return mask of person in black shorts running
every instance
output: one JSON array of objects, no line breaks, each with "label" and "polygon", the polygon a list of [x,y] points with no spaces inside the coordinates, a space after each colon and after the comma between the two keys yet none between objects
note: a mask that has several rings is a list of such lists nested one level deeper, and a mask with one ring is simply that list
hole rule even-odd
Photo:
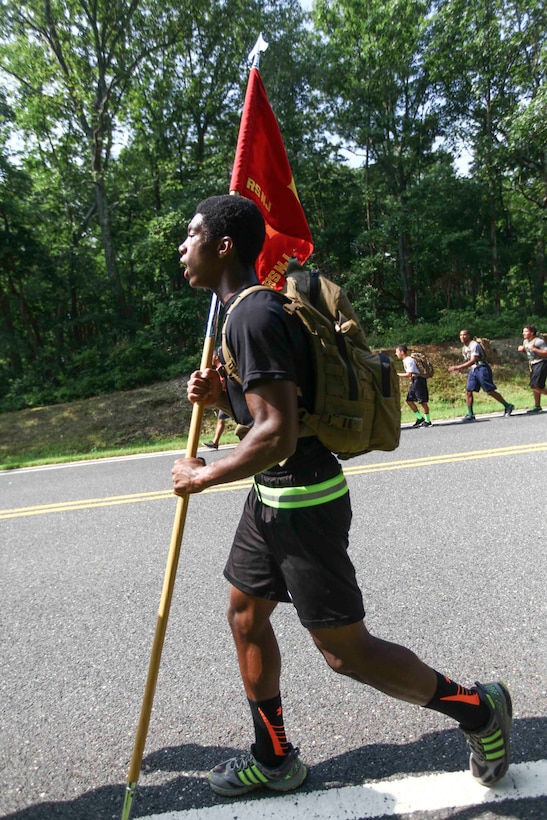
[{"label": "person in black shorts running", "polygon": [[[410,379],[410,383],[406,398],[406,402],[416,417],[416,420],[412,426],[414,428],[431,426],[431,422],[429,406],[429,393],[427,379],[421,375],[417,364],[414,358],[409,354],[407,345],[401,344],[396,347],[395,351],[397,358],[402,361],[404,369],[404,373],[398,373],[398,377]],[[423,414],[418,410],[417,403],[422,404]]]},{"label": "person in black shorts running", "polygon": [[[217,410],[217,420],[213,438],[210,442],[204,442],[204,446],[210,449],[218,450],[220,441],[225,429],[226,421],[230,418],[229,414],[222,410]],[[217,351],[214,351],[212,358],[212,364],[214,368],[218,370],[221,366],[220,358]],[[225,377],[223,377],[221,372],[221,381],[223,385],[223,389],[225,389]]]},{"label": "person in black shorts running", "polygon": [[[270,619],[279,602],[290,602],[331,669],[396,698],[440,712],[458,721],[471,748],[470,767],[474,778],[489,787],[506,774],[510,757],[511,698],[504,684],[496,681],[465,688],[426,665],[411,650],[372,636],[365,627],[362,596],[348,552],[348,536],[352,514],[348,488],[338,460],[313,436],[299,437],[298,402],[309,407],[313,395],[312,368],[306,340],[299,319],[283,311],[284,296],[265,289],[250,294],[232,310],[226,329],[228,346],[235,359],[242,385],[227,379],[227,391],[223,392],[219,373],[212,368],[192,373],[186,390],[190,401],[222,409],[249,430],[238,446],[207,466],[201,458],[177,459],[172,470],[175,494],[198,493],[210,487],[254,476],[254,485],[247,497],[224,573],[230,585],[228,618],[236,648],[240,672],[252,716],[255,737],[250,749],[217,765],[209,774],[210,787],[220,795],[235,796],[260,787],[282,792],[297,788],[306,778],[306,767],[286,735],[280,692],[280,652]],[[241,290],[257,283],[254,265],[265,236],[264,219],[254,203],[242,197],[226,195],[207,199],[199,204],[179,251],[189,285],[214,291],[226,309]]]},{"label": "person in black shorts running", "polygon": [[519,352],[525,352],[528,359],[530,374],[529,384],[533,392],[534,398],[534,407],[527,411],[528,414],[537,414],[542,412],[541,401],[541,395],[547,395],[546,383],[547,379],[547,343],[544,339],[537,335],[537,328],[533,325],[528,325],[523,327],[523,344],[518,347]]}]

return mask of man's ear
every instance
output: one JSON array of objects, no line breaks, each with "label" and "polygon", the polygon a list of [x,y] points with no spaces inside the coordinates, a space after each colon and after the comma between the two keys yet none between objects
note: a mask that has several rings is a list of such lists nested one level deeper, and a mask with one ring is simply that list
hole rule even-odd
[{"label": "man's ear", "polygon": [[234,245],[232,237],[228,236],[223,236],[218,241],[217,251],[220,257],[225,257],[234,249]]}]

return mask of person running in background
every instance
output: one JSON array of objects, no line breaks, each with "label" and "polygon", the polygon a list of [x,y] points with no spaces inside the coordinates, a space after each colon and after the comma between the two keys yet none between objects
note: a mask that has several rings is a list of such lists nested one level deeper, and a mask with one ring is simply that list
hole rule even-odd
[{"label": "person running in background", "polygon": [[505,401],[503,397],[496,389],[491,368],[484,358],[484,353],[479,343],[472,339],[467,329],[461,329],[460,334],[460,340],[462,344],[462,354],[465,360],[463,364],[450,366],[448,370],[453,373],[467,369],[469,370],[466,387],[467,414],[461,422],[471,422],[476,420],[473,410],[474,398],[473,394],[482,388],[486,394],[501,403],[504,407],[504,417],[509,417],[514,409],[514,405]]},{"label": "person running in background", "polygon": [[[204,446],[208,448],[217,450],[222,436],[224,432],[226,420],[230,418],[229,414],[222,410],[218,410],[216,427],[212,441],[204,442]],[[221,366],[221,362],[217,351],[214,351],[212,359],[212,365],[217,371]],[[224,391],[226,389],[225,380],[225,376],[221,375],[220,376]]]},{"label": "person running in background", "polygon": [[533,391],[534,399],[534,408],[527,410],[528,414],[536,414],[542,412],[541,403],[541,395],[547,395],[546,383],[547,377],[547,343],[542,338],[537,336],[537,328],[533,325],[528,325],[523,327],[523,344],[518,347],[519,352],[525,352],[527,356],[530,370],[530,378],[529,385]]},{"label": "person running in background", "polygon": [[[408,352],[408,348],[405,344],[397,346],[395,351],[397,358],[403,361],[404,373],[398,373],[399,378],[406,378],[410,379],[410,383],[406,398],[406,402],[409,407],[416,416],[416,421],[412,426],[413,428],[424,427],[430,427],[431,423],[429,407],[429,395],[427,379],[421,375],[417,364],[414,358]],[[417,403],[421,404],[423,411],[423,416],[417,406]]]}]

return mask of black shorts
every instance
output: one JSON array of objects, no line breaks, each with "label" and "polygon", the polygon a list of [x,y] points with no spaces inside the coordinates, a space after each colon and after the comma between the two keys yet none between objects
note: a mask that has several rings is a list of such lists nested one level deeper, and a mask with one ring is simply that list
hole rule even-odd
[{"label": "black shorts", "polygon": [[407,401],[422,403],[427,403],[429,400],[429,395],[427,381],[425,377],[418,376],[417,378],[412,378],[406,400]]},{"label": "black shorts", "polygon": [[244,593],[269,600],[293,603],[302,624],[307,628],[338,627],[358,622],[364,618],[362,595],[356,580],[355,570],[348,554],[348,535],[352,517],[349,492],[339,498],[319,505],[294,509],[278,509],[261,503],[254,487],[247,498],[224,573],[229,582]]},{"label": "black shorts", "polygon": [[534,387],[544,389],[547,381],[547,359],[531,365],[529,386],[533,388]]}]

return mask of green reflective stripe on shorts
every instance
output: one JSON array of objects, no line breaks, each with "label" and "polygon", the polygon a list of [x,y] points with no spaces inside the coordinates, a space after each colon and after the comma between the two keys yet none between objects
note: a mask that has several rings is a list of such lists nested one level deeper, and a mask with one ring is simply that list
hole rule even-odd
[{"label": "green reflective stripe on shorts", "polygon": [[322,504],[337,499],[348,492],[348,487],[344,474],[340,473],[336,476],[321,483],[294,487],[267,487],[255,481],[255,486],[259,499],[267,506],[283,509],[308,507]]}]

